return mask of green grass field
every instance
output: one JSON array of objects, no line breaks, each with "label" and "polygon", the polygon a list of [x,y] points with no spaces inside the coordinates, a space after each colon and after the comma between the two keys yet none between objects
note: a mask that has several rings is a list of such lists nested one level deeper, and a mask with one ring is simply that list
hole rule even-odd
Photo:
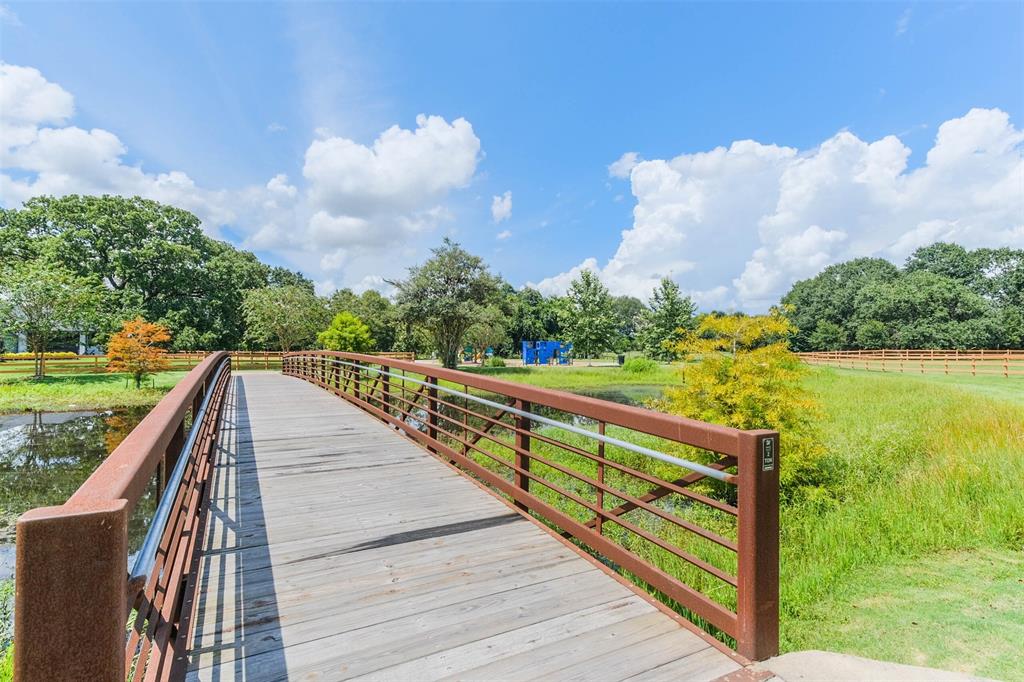
[{"label": "green grass field", "polygon": [[654,371],[645,373],[629,373],[618,367],[590,367],[576,365],[565,367],[506,367],[502,368],[476,367],[460,367],[463,371],[535,386],[570,391],[594,390],[626,385],[669,386],[679,381],[677,368],[667,365],[659,365]]},{"label": "green grass field", "polygon": [[158,373],[146,381],[142,388],[135,389],[134,384],[122,374],[84,374],[47,376],[40,380],[24,377],[0,379],[0,414],[28,411],[62,411],[155,405],[187,372],[180,371]]}]

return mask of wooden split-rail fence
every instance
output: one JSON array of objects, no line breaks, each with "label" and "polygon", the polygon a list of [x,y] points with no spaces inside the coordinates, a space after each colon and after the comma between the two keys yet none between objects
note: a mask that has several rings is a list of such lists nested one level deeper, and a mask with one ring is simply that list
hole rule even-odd
[{"label": "wooden split-rail fence", "polygon": [[796,354],[809,364],[861,370],[906,373],[1011,377],[1024,375],[1024,350],[911,350],[886,349],[882,350],[861,350],[806,352]]}]

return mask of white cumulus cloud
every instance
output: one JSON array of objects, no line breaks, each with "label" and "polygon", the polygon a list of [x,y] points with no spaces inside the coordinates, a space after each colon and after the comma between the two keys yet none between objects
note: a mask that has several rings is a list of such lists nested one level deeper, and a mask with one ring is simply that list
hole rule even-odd
[{"label": "white cumulus cloud", "polygon": [[[480,156],[480,142],[468,121],[459,117],[450,123],[439,116],[417,116],[414,130],[391,126],[366,146],[319,128],[305,153],[302,184],[295,184],[284,174],[277,174],[265,183],[237,189],[201,188],[184,171],[146,172],[140,164],[130,165],[124,161],[127,150],[115,133],[97,128],[86,130],[73,125],[74,97],[59,85],[47,80],[37,69],[0,63],[0,204],[13,207],[37,195],[100,194],[138,195],[188,209],[201,218],[205,231],[217,236],[220,227],[231,225],[245,248],[273,251],[292,265],[318,278],[324,287],[347,286],[386,288],[382,275],[397,276],[418,254],[405,242],[453,218],[443,201],[449,193],[467,185],[473,178]],[[284,128],[271,124],[270,133]]]},{"label": "white cumulus cloud", "polygon": [[882,256],[899,262],[918,246],[940,239],[953,239],[968,247],[1024,246],[1024,134],[1013,125],[1005,112],[997,109],[974,109],[942,124],[922,166],[908,169],[910,150],[895,135],[867,142],[844,130],[812,149],[800,150],[748,140],[715,149],[662,160],[639,161],[629,173],[635,202],[632,226],[623,231],[618,249],[601,268],[593,257],[568,271],[539,282],[540,289],[558,293],[583,266],[593,268],[614,292],[646,298],[661,276],[670,276],[706,304],[761,310],[778,301],[795,280],[811,276],[830,263],[861,256]]},{"label": "white cumulus cloud", "polygon": [[628,179],[633,168],[639,163],[640,158],[637,152],[626,152],[617,160],[608,166],[609,176],[624,179]]},{"label": "white cumulus cloud", "polygon": [[502,195],[492,197],[491,212],[493,221],[496,225],[510,218],[512,211],[512,195],[511,191],[507,191]]},{"label": "white cumulus cloud", "polygon": [[453,189],[465,186],[471,179],[477,165],[480,143],[468,121],[460,117],[450,124],[441,117],[420,115],[416,117],[417,129],[407,130],[394,125],[385,131],[368,147],[340,136],[314,140],[306,151],[303,173],[310,184],[310,196],[315,206],[336,215],[368,215],[423,208]]}]

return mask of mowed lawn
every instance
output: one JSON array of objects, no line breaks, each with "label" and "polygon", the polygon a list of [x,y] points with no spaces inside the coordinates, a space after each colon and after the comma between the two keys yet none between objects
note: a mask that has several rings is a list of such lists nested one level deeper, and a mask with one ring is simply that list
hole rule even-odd
[{"label": "mowed lawn", "polygon": [[49,375],[40,380],[21,376],[0,378],[0,414],[28,411],[62,411],[155,405],[186,373],[185,371],[160,372],[147,379],[142,388],[136,389],[132,380],[123,374],[85,374]]}]

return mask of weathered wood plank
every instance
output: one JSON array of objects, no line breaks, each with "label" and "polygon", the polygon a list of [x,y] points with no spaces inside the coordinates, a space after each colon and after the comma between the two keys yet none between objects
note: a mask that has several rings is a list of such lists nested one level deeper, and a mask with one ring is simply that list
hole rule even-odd
[{"label": "weathered wood plank", "polygon": [[739,665],[557,540],[392,429],[340,399],[299,380],[276,374],[237,374],[214,469],[197,591],[189,607],[194,613],[187,654],[190,680],[365,679],[603,679],[648,678],[710,680]]}]

